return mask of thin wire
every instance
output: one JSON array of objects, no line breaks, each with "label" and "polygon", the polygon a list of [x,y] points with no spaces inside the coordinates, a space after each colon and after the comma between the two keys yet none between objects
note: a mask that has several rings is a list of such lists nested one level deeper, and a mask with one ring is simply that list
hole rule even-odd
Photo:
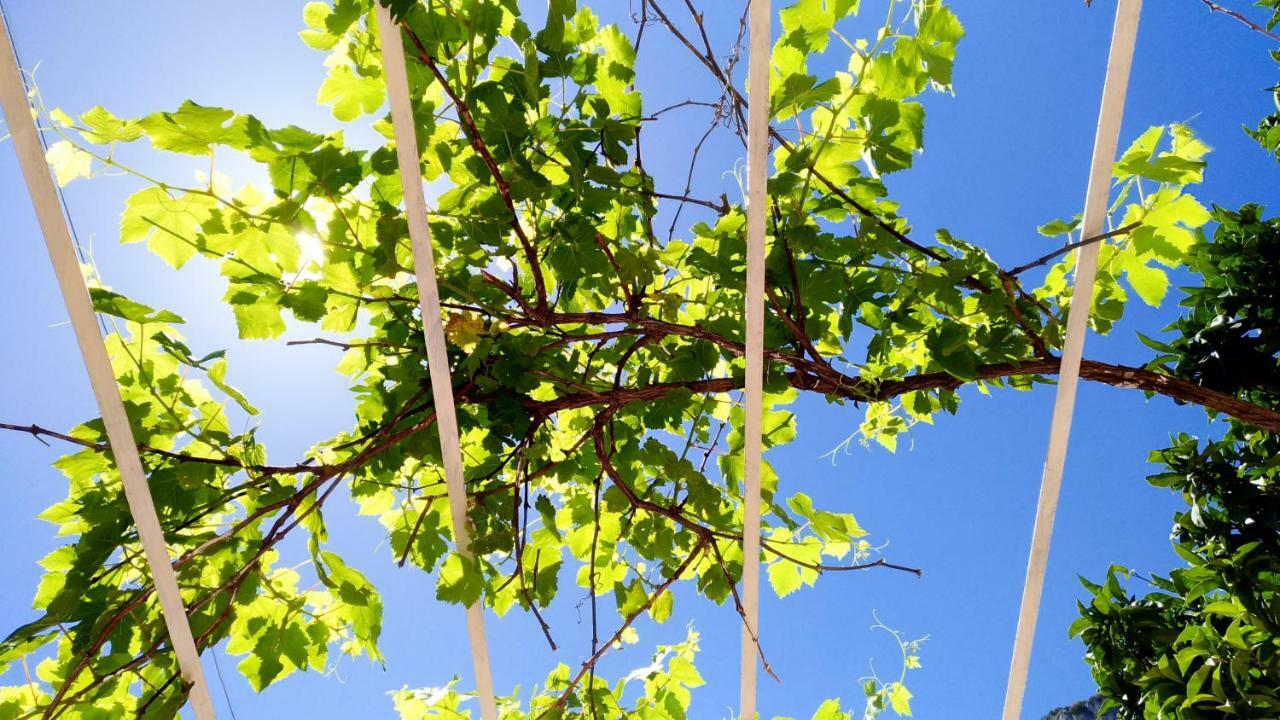
[{"label": "thin wire", "polygon": [[211,655],[215,669],[224,698],[225,703],[231,716],[232,720],[238,720],[238,718],[231,700],[222,670],[221,669],[216,648],[214,650]]},{"label": "thin wire", "polygon": [[[1047,565],[1047,561],[1065,464],[1084,344],[1092,302],[1100,244],[1094,243],[1078,249],[1074,288],[1069,310],[1054,408],[1015,640],[1003,713],[1003,720],[1018,720],[1021,714]],[[1107,204],[1135,45],[1142,0],[1119,0],[1113,29],[1082,222],[1082,238],[1101,234],[1107,211]]]}]

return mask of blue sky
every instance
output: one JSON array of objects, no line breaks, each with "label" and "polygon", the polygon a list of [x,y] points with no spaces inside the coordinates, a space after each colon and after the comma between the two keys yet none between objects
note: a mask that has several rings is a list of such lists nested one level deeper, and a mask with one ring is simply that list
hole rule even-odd
[{"label": "blue sky", "polygon": [[[1000,709],[1053,395],[1044,387],[1033,393],[966,394],[961,415],[914,431],[895,455],[857,447],[834,463],[820,457],[857,427],[857,411],[809,399],[798,406],[800,441],[770,455],[784,482],[832,508],[854,512],[892,560],[924,568],[924,579],[882,571],[823,578],[817,589],[762,603],[762,637],[783,682],[761,681],[761,713],[808,716],[823,697],[840,696],[860,706],[859,683],[873,659],[881,675],[896,675],[896,646],[872,626],[874,614],[909,637],[930,636],[911,684],[917,718],[990,718]],[[969,33],[959,50],[954,96],[929,98],[925,150],[913,171],[889,179],[890,190],[923,238],[941,226],[988,249],[1008,267],[1053,247],[1033,231],[1038,223],[1077,212],[1082,201],[1114,3],[953,1]],[[174,108],[184,98],[256,113],[269,124],[329,129],[338,125],[313,99],[324,74],[320,56],[297,41],[302,1],[174,3],[8,0],[10,19],[25,64],[34,67],[46,101],[76,114],[100,103],[122,116]],[[1176,430],[1206,431],[1201,412],[1129,391],[1083,385],[1025,708],[1028,719],[1093,692],[1080,645],[1065,636],[1079,591],[1076,575],[1099,577],[1111,561],[1158,573],[1176,564],[1167,536],[1177,498],[1145,484],[1146,456]],[[196,262],[175,274],[141,247],[116,245],[119,209],[137,185],[120,177],[69,186],[69,210],[108,282],[131,297],[181,313],[196,348],[230,348],[233,380],[263,409],[262,431],[276,460],[296,458],[313,442],[352,425],[344,379],[332,370],[338,356],[319,348],[238,342],[214,266]],[[1239,129],[1271,109],[1267,87],[1277,82],[1264,40],[1193,0],[1148,2],[1140,32],[1122,144],[1150,125],[1186,119],[1215,150],[1200,198],[1231,207],[1250,200],[1277,205],[1277,168]],[[224,655],[220,664],[237,717],[391,717],[389,689],[440,684],[469,670],[461,609],[435,603],[433,578],[394,567],[375,521],[334,502],[330,520],[337,549],[378,584],[386,600],[385,668],[347,659],[330,677],[298,676],[255,696]],[[11,150],[0,147],[0,214],[6,234],[0,271],[0,420],[66,428],[97,413]],[[0,435],[5,551],[0,557],[0,624],[7,629],[29,619],[40,557],[58,545],[51,526],[33,518],[66,492],[62,476],[48,465],[64,448],[47,448],[25,436]],[[651,645],[679,638],[692,620],[704,639],[700,665],[709,685],[695,694],[694,717],[726,718],[736,701],[738,626],[733,610],[684,600],[666,627],[642,627],[642,644],[607,661],[603,671],[613,677],[645,664]],[[587,646],[589,629],[566,592],[550,620],[563,650],[551,656],[532,618],[515,615],[490,623],[497,686],[531,686],[558,660],[575,666]],[[647,36],[638,69],[648,108],[714,92],[663,31]],[[707,120],[691,110],[647,135],[645,163],[663,188],[678,189],[691,145]],[[1134,308],[1111,338],[1089,338],[1086,356],[1136,364],[1147,358],[1133,331],[1153,332],[1173,318],[1175,310]],[[723,187],[741,148],[726,140],[710,144],[698,178],[701,187]],[[152,171],[185,181],[199,165],[190,158],[155,157],[143,149],[130,159]],[[735,31],[737,2],[733,13],[707,13],[714,40]],[[230,157],[219,168],[240,182],[260,177],[250,165]],[[598,0],[601,14],[630,28],[625,1]],[[347,131],[356,142],[373,143],[365,121]],[[205,656],[223,717],[229,717],[212,662]],[[313,337],[316,332],[295,327],[287,337]]]}]

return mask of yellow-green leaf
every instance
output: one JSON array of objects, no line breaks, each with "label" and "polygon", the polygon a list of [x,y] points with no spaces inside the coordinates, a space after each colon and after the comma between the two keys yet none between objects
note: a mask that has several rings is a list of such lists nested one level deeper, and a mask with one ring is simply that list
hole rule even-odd
[{"label": "yellow-green leaf", "polygon": [[77,178],[90,176],[92,168],[92,156],[74,145],[68,141],[63,140],[52,145],[47,152],[46,159],[54,171],[59,186],[65,186]]},{"label": "yellow-green leaf", "polygon": [[369,78],[356,75],[349,66],[341,65],[332,69],[330,73],[320,88],[317,97],[317,102],[321,104],[331,104],[334,117],[343,122],[352,121],[361,115],[374,112],[381,106],[385,98],[385,84],[381,78]]}]

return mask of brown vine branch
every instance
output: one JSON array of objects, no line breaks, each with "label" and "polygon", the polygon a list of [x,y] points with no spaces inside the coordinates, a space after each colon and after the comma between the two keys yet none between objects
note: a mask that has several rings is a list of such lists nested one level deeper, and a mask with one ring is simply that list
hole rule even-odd
[{"label": "brown vine branch", "polygon": [[291,340],[286,342],[286,346],[324,345],[345,350],[373,347],[380,347],[403,352],[411,352],[421,350],[415,347],[385,342],[357,342],[351,343],[318,337],[313,339],[301,340]]},{"label": "brown vine branch", "polygon": [[638,193],[660,199],[674,200],[683,203],[693,204],[705,207],[721,215],[729,214],[730,208],[726,198],[722,198],[720,202],[714,202],[684,194],[667,193],[655,191],[644,191],[642,190]]},{"label": "brown vine branch", "polygon": [[1019,299],[1015,292],[1011,275],[1002,275],[1001,280],[1002,286],[1009,301],[1009,309],[1015,320],[1030,342],[1037,357],[1049,359],[1053,357],[1044,340],[1043,335],[1035,330],[1026,318],[1018,304]]},{"label": "brown vine branch", "polygon": [[[211,458],[164,450],[146,445],[139,445],[139,451],[146,455],[151,455],[188,463],[211,465],[246,471],[260,475],[313,474],[322,474],[329,469],[325,466],[306,462],[288,466],[261,465],[245,463],[233,458]],[[0,430],[7,430],[29,434],[42,442],[44,436],[80,446],[101,453],[109,452],[109,446],[105,443],[97,443],[79,438],[34,424],[23,425],[0,422]]]},{"label": "brown vine branch", "polygon": [[1247,27],[1254,32],[1258,33],[1276,42],[1280,42],[1280,36],[1263,26],[1253,21],[1238,11],[1224,7],[1210,0],[1199,0],[1210,12],[1223,14],[1233,19]]},{"label": "brown vine branch", "polygon": [[646,599],[640,607],[628,614],[616,632],[587,659],[559,697],[539,715],[539,720],[543,720],[560,708],[564,706],[584,677],[588,675],[599,661],[615,644],[619,643],[623,634],[642,614],[650,609],[655,601],[686,573],[689,568],[705,551],[710,539],[702,536],[695,544],[688,555],[669,577],[660,584]]},{"label": "brown vine branch", "polygon": [[746,629],[750,635],[755,646],[763,668],[775,681],[781,682],[781,678],[775,672],[764,653],[757,629],[750,624],[735,581],[729,570],[718,543],[713,539],[710,544],[717,563],[725,578],[731,594],[736,610]]},{"label": "brown vine branch", "polygon": [[[1116,387],[1137,389],[1165,396],[1179,402],[1198,405],[1265,430],[1280,432],[1280,413],[1194,383],[1144,369],[1090,360],[1084,360],[1081,369],[1081,378]],[[954,390],[968,383],[945,372],[934,372],[876,383],[856,377],[842,376],[834,381],[809,374],[787,373],[787,381],[794,387],[861,402],[884,401],[912,391],[945,389]],[[742,388],[742,380],[735,378],[716,378],[682,383],[667,383],[588,394],[571,394],[547,401],[527,401],[525,406],[548,414],[569,409],[601,405],[612,406],[656,400],[676,391],[688,391],[696,394],[728,392]],[[1059,370],[1059,361],[1055,358],[1050,360],[1028,360],[1021,363],[998,363],[981,366],[976,371],[976,380],[991,380],[1018,376],[1055,375]]]},{"label": "brown vine branch", "polygon": [[1142,222],[1134,222],[1111,231],[1068,243],[1036,259],[1005,272],[1007,277],[1014,277],[1030,269],[1044,265],[1058,257],[1065,255],[1076,249],[1090,245],[1114,237],[1127,234],[1140,227]]},{"label": "brown vine branch", "polygon": [[417,59],[430,70],[455,106],[460,122],[473,149],[486,165],[494,181],[495,186],[511,216],[510,224],[522,247],[534,281],[537,307],[540,312],[547,310],[547,290],[536,249],[522,226],[509,184],[495,160],[478,128],[469,105],[452,86],[434,58],[414,31],[402,24],[402,28],[417,50]]}]

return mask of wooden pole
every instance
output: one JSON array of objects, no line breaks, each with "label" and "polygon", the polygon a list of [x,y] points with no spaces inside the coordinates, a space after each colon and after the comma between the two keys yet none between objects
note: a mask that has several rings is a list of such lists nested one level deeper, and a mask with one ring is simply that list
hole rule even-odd
[{"label": "wooden pole", "polygon": [[[1073,296],[1069,311],[1049,440],[1025,580],[1002,720],[1018,720],[1021,713],[1046,570],[1051,538],[1060,493],[1097,268],[1100,243],[1093,243],[1077,250]],[[1082,222],[1083,238],[1102,234],[1108,206],[1108,200],[1141,8],[1143,0],[1119,0],[1115,19]]]},{"label": "wooden pole", "polygon": [[57,190],[48,166],[16,55],[9,38],[7,19],[0,13],[0,100],[28,189],[107,434],[111,454],[120,473],[124,491],[153,580],[166,628],[197,720],[214,720],[215,713],[168,549],[106,349],[95,320],[95,315]]},{"label": "wooden pole", "polygon": [[763,370],[764,306],[769,125],[770,119],[770,79],[771,3],[767,0],[750,0],[748,107],[748,154],[747,253],[745,308],[746,332],[745,361],[743,549],[740,714],[741,720],[756,720],[759,637],[759,616]]},{"label": "wooden pole", "polygon": [[[457,418],[431,240],[421,176],[420,161],[401,32],[380,0],[375,0],[382,49],[383,63],[389,94],[398,161],[411,240],[436,418],[457,551],[466,561],[472,559],[467,503]],[[465,609],[474,672],[483,720],[498,720],[488,649],[483,605],[478,601]]]}]

